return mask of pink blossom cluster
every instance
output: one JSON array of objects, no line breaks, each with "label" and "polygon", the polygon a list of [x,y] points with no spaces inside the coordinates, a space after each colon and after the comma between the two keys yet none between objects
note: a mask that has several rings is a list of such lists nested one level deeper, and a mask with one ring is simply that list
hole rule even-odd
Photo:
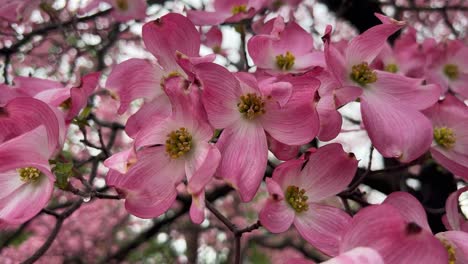
[{"label": "pink blossom cluster", "polygon": [[[186,16],[172,12],[142,25],[142,38],[147,51],[155,57],[150,59],[130,58],[113,67],[105,81],[105,92],[120,103],[116,113],[128,115],[124,129],[130,140],[129,144],[120,139],[117,153],[104,153],[103,164],[107,168],[106,185],[115,189],[129,213],[141,218],[155,218],[164,214],[186,193],[191,197],[190,218],[195,225],[205,221],[205,189],[214,183],[224,182],[233,188],[242,202],[252,202],[263,185],[269,194],[262,198],[258,211],[259,224],[271,233],[282,233],[294,228],[302,238],[330,259],[323,263],[468,263],[468,239],[466,219],[459,211],[458,197],[468,189],[462,188],[447,198],[444,222],[448,231],[434,234],[429,226],[424,208],[416,198],[406,192],[392,192],[382,204],[364,206],[352,216],[341,202],[329,202],[348,190],[358,172],[358,159],[337,143],[329,143],[313,148],[310,143],[316,140],[326,142],[335,139],[342,130],[342,117],[339,109],[352,102],[359,102],[362,125],[375,149],[383,156],[407,164],[432,156],[433,160],[462,180],[468,180],[468,63],[468,47],[462,41],[453,40],[437,43],[433,38],[417,42],[415,29],[409,28],[390,46],[388,38],[406,27],[406,23],[376,13],[381,23],[348,41],[332,42],[333,28],[328,25],[322,34],[322,43],[315,43],[311,35],[293,19],[278,15],[268,20],[257,20],[245,47],[254,65],[235,72],[215,62],[216,57],[224,57],[228,54],[221,46],[223,35],[217,25],[234,22],[239,33],[245,37],[246,29],[243,21],[251,19],[272,3],[255,0],[217,1],[212,12],[188,10]],[[32,77],[16,77],[11,85],[0,85],[0,229],[17,226],[37,216],[48,204],[58,181],[53,172],[62,157],[67,134],[75,124],[85,131],[90,102],[99,91],[100,71],[78,77],[76,83],[64,85],[60,82]],[[102,222],[89,221],[84,233],[79,222],[91,218],[104,218],[98,202],[81,209],[64,223],[72,225],[67,234],[58,235],[58,241],[74,252],[86,251],[98,243],[80,244],[81,240],[67,239],[75,232],[103,239],[111,230],[102,228]],[[115,21],[122,22],[132,19],[145,19],[146,1],[109,1]],[[5,11],[26,8],[20,1],[10,1],[0,14],[13,21],[19,18]],[[280,161],[270,176],[266,174],[270,152]],[[98,9],[101,1],[92,1],[80,11],[84,14]],[[104,103],[97,106],[97,115],[114,118]],[[202,44],[210,48],[214,54],[199,55]],[[285,263],[314,263],[300,258],[291,258]],[[50,254],[68,256],[55,246]],[[33,232],[45,237],[39,223]],[[195,26],[212,26],[205,34]],[[299,4],[291,1],[286,4],[293,8]],[[67,185],[64,190],[79,193]]]}]

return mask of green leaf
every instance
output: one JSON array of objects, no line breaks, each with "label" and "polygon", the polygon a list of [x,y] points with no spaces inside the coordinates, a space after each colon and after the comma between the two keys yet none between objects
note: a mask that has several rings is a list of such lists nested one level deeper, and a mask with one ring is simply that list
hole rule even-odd
[{"label": "green leaf", "polygon": [[57,162],[55,167],[53,168],[53,172],[55,175],[57,180],[56,182],[56,186],[61,189],[65,189],[68,185],[68,179],[73,176],[73,164],[71,163],[65,163]]}]

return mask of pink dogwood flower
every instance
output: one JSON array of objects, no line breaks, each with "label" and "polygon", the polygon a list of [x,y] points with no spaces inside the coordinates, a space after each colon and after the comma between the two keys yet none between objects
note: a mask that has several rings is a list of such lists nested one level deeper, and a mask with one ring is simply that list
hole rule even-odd
[{"label": "pink dogwood flower", "polygon": [[303,72],[315,66],[325,66],[323,53],[314,49],[313,40],[310,34],[302,28],[296,22],[292,21],[285,23],[283,17],[279,16],[277,18],[269,20],[262,28],[260,34],[251,38],[248,43],[248,50],[253,61],[258,68],[265,70],[269,73],[273,74],[282,73],[296,73]]},{"label": "pink dogwood flower", "polygon": [[315,78],[307,75],[293,77],[287,76],[280,78],[270,78],[258,81],[249,73],[239,73],[235,76],[223,67],[212,63],[197,64],[197,73],[203,88],[202,98],[210,122],[215,128],[223,130],[217,144],[222,154],[222,159],[217,174],[235,188],[243,201],[250,201],[256,193],[261,183],[266,166],[268,152],[266,132],[275,139],[287,145],[300,145],[310,142],[317,134],[319,126],[317,114],[311,102],[319,83]]},{"label": "pink dogwood flower", "polygon": [[[196,223],[201,223],[204,218],[204,188],[211,179],[217,168],[221,157],[218,149],[208,141],[214,136],[211,126],[196,113],[200,108],[194,104],[193,94],[187,94],[181,85],[185,85],[184,79],[176,76],[166,80],[164,86],[172,104],[172,115],[156,124],[151,124],[137,134],[135,144],[137,150],[136,154],[135,163],[127,163],[127,168],[120,172],[127,172],[118,179],[111,179],[110,184],[117,188],[126,199],[125,204],[127,210],[134,215],[145,218],[152,218],[160,215],[169,209],[176,199],[177,192],[176,187],[187,177],[188,192],[194,196],[190,213],[191,219]],[[116,160],[129,160],[132,156],[131,151],[119,154]],[[107,165],[116,163],[109,160]]]},{"label": "pink dogwood flower", "polygon": [[434,236],[428,224],[424,208],[421,205],[412,195],[402,192],[394,192],[387,197],[383,204],[370,206],[360,210],[354,217],[349,229],[343,237],[342,243],[340,246],[340,253],[359,246],[365,246],[370,247],[378,251],[383,258],[386,264],[401,263],[425,263],[444,264],[448,263],[452,264],[465,263],[466,259],[468,233],[453,231],[439,233]]},{"label": "pink dogwood flower", "polygon": [[430,150],[433,158],[444,167],[456,175],[468,180],[468,107],[464,103],[453,96],[448,94],[444,99],[438,102],[430,108],[423,112],[429,117],[432,122],[433,130],[433,142]]},{"label": "pink dogwood flower", "polygon": [[443,88],[443,92],[446,93],[449,89],[453,92],[458,94],[465,99],[468,99],[468,63],[466,59],[468,56],[468,47],[461,41],[457,40],[442,44],[431,50],[432,53],[426,69],[426,77],[429,82],[438,84]]},{"label": "pink dogwood flower", "polygon": [[230,23],[234,22],[238,22],[242,20],[251,18],[258,12],[263,8],[265,0],[213,0],[214,11],[187,10],[187,17],[196,25],[218,25],[224,22]]},{"label": "pink dogwood flower", "polygon": [[335,90],[336,98],[344,103],[360,98],[363,123],[374,146],[383,156],[397,158],[404,162],[409,162],[417,158],[429,149],[432,139],[430,121],[419,111],[428,107],[437,101],[440,94],[440,87],[436,85],[421,85],[423,80],[411,78],[383,71],[373,70],[370,66],[372,62],[385,45],[385,41],[389,36],[403,27],[404,23],[376,14],[383,22],[351,40],[346,48],[344,56],[334,48],[330,41],[331,26],[327,27],[325,35],[323,39],[325,43],[325,55],[328,71],[332,73],[336,81],[341,87]]},{"label": "pink dogwood flower", "polygon": [[342,235],[351,220],[350,216],[340,209],[319,203],[323,200],[332,197],[344,189],[352,180],[357,169],[358,162],[352,154],[345,153],[340,144],[334,143],[322,147],[313,152],[306,161],[302,159],[287,161],[276,168],[271,179],[267,178],[266,182],[270,196],[259,214],[259,218],[263,226],[272,233],[280,233],[286,231],[293,224],[304,239],[326,254],[333,256],[338,255],[338,246]]},{"label": "pink dogwood flower", "polygon": [[143,27],[143,41],[148,51],[152,53],[157,60],[157,63],[142,59],[130,59],[121,63],[114,67],[107,80],[106,84],[106,88],[110,90],[113,96],[120,101],[119,114],[125,113],[132,101],[142,98],[145,102],[138,112],[129,119],[126,131],[129,136],[134,137],[139,130],[151,119],[163,119],[170,115],[171,106],[168,99],[164,92],[161,88],[167,78],[175,76],[180,76],[188,81],[190,78],[186,68],[182,68],[177,62],[181,57],[188,58],[189,62],[195,64],[201,62],[214,60],[214,56],[199,57],[199,52],[201,43],[199,34],[192,22],[180,14],[170,13],[154,21],[146,23]]},{"label": "pink dogwood flower", "polygon": [[36,128],[0,144],[0,189],[2,190],[0,194],[0,229],[10,226],[22,224],[36,215],[48,202],[52,194],[55,178],[50,169],[48,160],[53,153],[48,146],[48,134],[45,126],[41,125]]}]

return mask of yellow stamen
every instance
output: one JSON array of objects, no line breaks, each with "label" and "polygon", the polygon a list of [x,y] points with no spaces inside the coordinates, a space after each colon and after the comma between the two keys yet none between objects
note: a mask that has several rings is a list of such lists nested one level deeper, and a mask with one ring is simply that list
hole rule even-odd
[{"label": "yellow stamen", "polygon": [[276,63],[279,68],[284,71],[286,71],[291,70],[295,62],[295,58],[294,56],[291,52],[287,51],[285,55],[280,55],[276,56]]},{"label": "yellow stamen", "polygon": [[18,169],[17,170],[22,181],[28,183],[35,182],[39,179],[42,174],[40,170],[34,167],[27,167]]},{"label": "yellow stamen", "polygon": [[364,86],[368,84],[373,83],[377,81],[377,76],[375,72],[369,66],[367,62],[363,62],[363,63],[352,66],[352,70],[350,75],[351,79],[357,83],[362,86]]},{"label": "yellow stamen", "polygon": [[303,189],[299,189],[299,187],[291,185],[287,187],[285,194],[285,199],[292,208],[298,213],[300,213],[308,210],[309,208],[308,203],[307,205],[308,196],[305,195],[305,190]]},{"label": "yellow stamen", "polygon": [[444,73],[449,79],[454,80],[458,79],[459,73],[458,66],[454,64],[448,64],[444,66],[443,71]]},{"label": "yellow stamen", "polygon": [[167,153],[171,158],[176,159],[182,156],[191,150],[192,146],[192,135],[188,132],[186,128],[183,127],[179,129],[174,131],[167,135],[166,145],[165,143]]},{"label": "yellow stamen", "polygon": [[244,95],[240,96],[240,101],[237,105],[239,112],[243,114],[245,118],[251,120],[265,113],[265,103],[261,96],[259,96],[253,93],[249,93]]},{"label": "yellow stamen", "polygon": [[398,66],[395,64],[389,64],[385,66],[384,70],[388,72],[394,73],[398,72]]},{"label": "yellow stamen", "polygon": [[454,246],[451,243],[444,239],[439,238],[439,239],[444,246],[448,253],[448,264],[455,264],[456,262],[456,254]]},{"label": "yellow stamen", "polygon": [[240,13],[247,13],[247,6],[244,4],[240,4],[242,5],[237,5],[232,7],[231,12],[234,15],[236,15]]},{"label": "yellow stamen", "polygon": [[453,147],[456,141],[455,133],[454,133],[452,129],[445,127],[436,127],[433,134],[435,142],[440,146],[444,148],[449,149]]}]

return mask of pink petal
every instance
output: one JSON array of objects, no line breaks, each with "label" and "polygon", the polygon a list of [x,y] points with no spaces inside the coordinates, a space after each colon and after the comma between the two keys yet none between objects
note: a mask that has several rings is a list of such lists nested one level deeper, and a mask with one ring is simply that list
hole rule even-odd
[{"label": "pink petal", "polygon": [[377,74],[377,81],[373,84],[371,89],[374,89],[375,94],[394,104],[403,104],[414,109],[421,110],[430,107],[438,100],[441,93],[441,88],[437,85],[421,85],[422,79],[409,78],[402,75],[395,74],[382,71],[375,71]]},{"label": "pink petal", "polygon": [[189,212],[192,222],[196,224],[200,224],[204,221],[205,217],[204,213],[205,205],[205,195],[204,191],[203,191],[198,194],[194,195],[192,195],[192,203],[190,208],[190,212]]},{"label": "pink petal", "polygon": [[278,141],[272,137],[268,135],[267,137],[268,145],[270,150],[275,156],[277,158],[281,160],[289,160],[297,157],[299,152],[300,146],[298,145],[290,145],[284,144]]},{"label": "pink petal", "polygon": [[321,141],[329,141],[335,138],[340,133],[342,124],[342,117],[340,113],[336,110],[334,96],[324,96],[326,97],[321,97],[316,105],[318,115],[319,115],[320,124],[320,128],[319,132],[318,137]]},{"label": "pink petal", "polygon": [[0,145],[0,168],[0,172],[3,172],[20,168],[29,167],[36,167],[49,177],[53,181],[55,178],[50,171],[49,163],[48,161],[51,156],[51,152],[47,147],[48,140],[45,127],[42,125],[34,129],[1,144]]},{"label": "pink petal", "polygon": [[288,186],[292,185],[295,186],[300,187],[299,175],[302,169],[304,161],[303,159],[297,159],[295,160],[289,160],[277,166],[273,172],[272,178],[276,184],[280,185],[282,190],[286,190]]},{"label": "pink petal", "polygon": [[[239,192],[242,201],[246,202],[251,200],[255,195],[263,178],[267,162],[267,145],[265,132],[261,126],[255,123],[247,122],[242,120],[225,129],[222,133],[216,145],[221,152],[222,158],[217,174],[223,178]],[[236,141],[236,145],[231,143]]]},{"label": "pink petal", "polygon": [[275,201],[279,201],[284,199],[284,192],[282,188],[276,181],[271,178],[266,178],[265,182],[266,182],[268,193],[272,196]]},{"label": "pink petal", "polygon": [[262,209],[259,214],[259,219],[262,225],[269,231],[273,233],[281,233],[287,231],[293,222],[295,214],[294,210],[284,201],[276,201],[270,198],[269,198]]},{"label": "pink petal", "polygon": [[338,255],[338,248],[342,235],[351,222],[351,217],[343,211],[334,207],[310,203],[307,211],[297,214],[294,220],[294,224],[297,230],[301,235],[301,236],[315,247],[326,254],[332,256]]},{"label": "pink petal", "polygon": [[399,158],[403,162],[409,162],[416,159],[428,150],[432,142],[432,131],[430,121],[418,111],[408,108],[403,105],[397,105],[389,103],[374,93],[366,91],[361,101],[361,110],[363,123],[375,148],[385,157]]},{"label": "pink petal", "polygon": [[65,88],[64,85],[59,82],[45,79],[30,77],[28,77],[18,76],[14,78],[14,85],[20,91],[33,97],[37,94],[44,91],[54,89],[60,89]]},{"label": "pink petal", "polygon": [[[221,48],[222,42],[222,36],[223,38],[222,32],[218,27],[214,26],[209,29],[209,30],[205,35],[205,42],[204,40],[203,44],[213,49],[214,48],[219,47],[217,48]],[[190,14],[191,10],[188,10],[187,13],[188,18],[190,19],[189,12]]]},{"label": "pink petal", "polygon": [[451,151],[447,151],[439,147],[433,147],[430,151],[432,156],[436,162],[454,174],[465,179],[468,179],[468,167],[466,162],[468,158],[467,156],[457,154],[456,152]]},{"label": "pink petal", "polygon": [[400,23],[386,23],[384,24],[378,25],[371,28],[354,38],[349,42],[345,52],[346,61],[346,65],[351,66],[365,62],[370,63],[380,52],[383,48],[386,42],[387,38],[400,29],[405,25]]},{"label": "pink petal", "polygon": [[121,114],[125,112],[132,101],[136,99],[143,98],[147,100],[151,100],[163,94],[162,89],[159,89],[163,72],[159,66],[153,64],[146,60],[140,59],[130,59],[115,66],[106,81],[106,88],[117,94],[120,101],[120,107],[117,113]]},{"label": "pink petal", "polygon": [[132,148],[113,154],[112,156],[105,160],[103,164],[108,168],[114,170],[115,170],[123,174],[127,172],[128,168],[128,165],[131,160],[136,160],[136,154],[133,148]]},{"label": "pink petal", "polygon": [[124,22],[128,21],[133,19],[142,20],[146,17],[146,13],[147,5],[145,0],[137,0],[127,1],[128,7],[126,10],[122,10],[117,7],[119,6],[115,4],[116,0],[112,2],[114,8],[112,14],[112,15],[117,21]]},{"label": "pink petal", "polygon": [[100,76],[100,72],[91,73],[86,75],[82,78],[81,83],[78,87],[74,87],[70,89],[70,93],[72,104],[70,109],[67,115],[67,120],[70,121],[79,114],[80,110],[86,106],[88,98],[94,91],[98,85],[98,83]]},{"label": "pink petal", "polygon": [[293,92],[287,104],[282,107],[274,102],[267,100],[265,108],[265,114],[260,117],[263,127],[273,138],[285,144],[292,145],[301,145],[309,142],[318,134],[319,124],[318,115],[312,103],[313,97],[315,92],[318,88],[319,84],[318,79],[304,75],[303,76],[283,78],[279,80],[290,82],[293,87]]},{"label": "pink petal", "polygon": [[221,155],[219,151],[215,146],[205,142],[197,142],[196,148],[187,161],[185,165],[185,169],[188,181],[188,193],[198,193],[209,183],[217,169],[219,165],[221,159]]},{"label": "pink petal", "polygon": [[10,101],[2,110],[6,114],[0,115],[0,139],[6,140],[31,130],[41,125],[44,125],[47,132],[48,146],[50,153],[55,151],[59,146],[61,138],[61,133],[64,133],[63,120],[59,120],[55,112],[46,104],[36,99],[25,97],[19,97],[21,98],[16,98]]},{"label": "pink petal", "polygon": [[182,180],[185,173],[183,160],[173,160],[166,155],[164,147],[152,147],[136,153],[139,155],[137,163],[131,167],[128,172],[124,175],[125,179],[121,181],[117,188],[122,189],[126,195],[126,207],[129,212],[139,217],[146,218],[157,217],[166,211],[173,203],[177,194],[176,187]]},{"label": "pink petal", "polygon": [[272,45],[273,40],[271,36],[263,35],[258,35],[253,37],[248,41],[247,45],[249,54],[253,61],[256,66],[262,69],[276,69],[277,67],[275,60],[275,56],[281,54],[275,54],[273,50]]},{"label": "pink petal", "polygon": [[431,230],[427,221],[427,217],[424,209],[419,201],[415,197],[408,193],[404,192],[393,192],[386,198],[383,204],[388,204],[392,206],[398,210],[406,222],[413,222],[417,224],[431,233]]},{"label": "pink petal", "polygon": [[161,122],[165,119],[168,118],[172,111],[171,103],[166,95],[162,95],[157,97],[153,100],[145,103],[143,105],[136,113],[129,117],[126,123],[125,127],[125,131],[129,137],[136,138],[137,133],[144,128],[149,125],[156,125]]},{"label": "pink petal", "polygon": [[187,10],[187,16],[193,23],[194,24],[198,26],[209,25],[218,25],[225,21],[225,20],[231,16],[231,13],[219,12],[212,12],[193,10]]},{"label": "pink petal", "polygon": [[431,263],[438,264],[447,263],[448,256],[447,252],[441,243],[429,232],[423,228],[418,229],[416,224],[411,224],[406,222],[396,208],[390,205],[385,204],[376,206],[370,206],[360,210],[354,217],[342,239],[340,246],[340,252],[344,252],[360,246],[370,247],[378,251],[383,258],[386,264],[413,263]]},{"label": "pink petal", "polygon": [[167,71],[169,72],[179,69],[175,62],[176,56],[176,51],[180,52],[189,57],[194,57],[199,56],[199,51],[201,42],[199,34],[195,27],[189,19],[179,14],[174,13],[170,13],[162,17],[147,23],[143,27],[143,40],[147,49],[158,59],[158,63]]},{"label": "pink petal", "polygon": [[468,263],[468,233],[460,231],[446,231],[448,232],[443,232],[436,234],[436,237],[445,243],[446,243],[452,247],[455,251],[455,263],[459,264]]},{"label": "pink petal", "polygon": [[23,223],[30,219],[40,212],[45,206],[50,199],[54,187],[53,180],[47,177],[41,177],[38,181],[33,184],[29,184],[25,183],[14,192],[2,199],[0,199],[0,225],[6,224],[15,225]]},{"label": "pink petal", "polygon": [[8,170],[10,171],[2,172],[0,174],[0,190],[3,190],[0,194],[0,200],[1,200],[9,195],[22,186],[24,183],[19,176],[17,171],[15,170]]},{"label": "pink petal", "polygon": [[332,143],[319,148],[316,152],[311,154],[307,163],[299,176],[299,183],[298,187],[305,189],[310,202],[320,201],[325,198],[330,197],[344,190],[346,187],[352,180],[356,172],[358,162],[354,156],[345,152],[340,144],[336,143]]},{"label": "pink petal", "polygon": [[341,53],[331,44],[331,34],[332,28],[329,24],[326,28],[325,33],[322,39],[324,43],[324,51],[325,61],[327,65],[327,70],[332,73],[338,83],[341,84],[348,78],[347,73],[345,66],[345,59]]},{"label": "pink petal", "polygon": [[454,192],[447,198],[445,206],[446,212],[447,221],[449,225],[449,230],[460,230],[461,228],[460,223],[461,215],[459,211],[459,196],[463,193],[467,191],[468,191],[468,187],[464,187]]},{"label": "pink petal", "polygon": [[210,123],[216,128],[224,128],[234,123],[241,118],[241,116],[237,108],[237,104],[241,95],[242,95],[239,82],[228,70],[221,66],[211,63],[204,63],[196,66],[198,75],[202,84],[203,92],[202,97],[205,108],[207,112]]},{"label": "pink petal", "polygon": [[382,258],[379,253],[375,250],[371,248],[367,247],[356,247],[356,248],[341,254],[338,256],[322,263],[323,264],[385,264]]}]

